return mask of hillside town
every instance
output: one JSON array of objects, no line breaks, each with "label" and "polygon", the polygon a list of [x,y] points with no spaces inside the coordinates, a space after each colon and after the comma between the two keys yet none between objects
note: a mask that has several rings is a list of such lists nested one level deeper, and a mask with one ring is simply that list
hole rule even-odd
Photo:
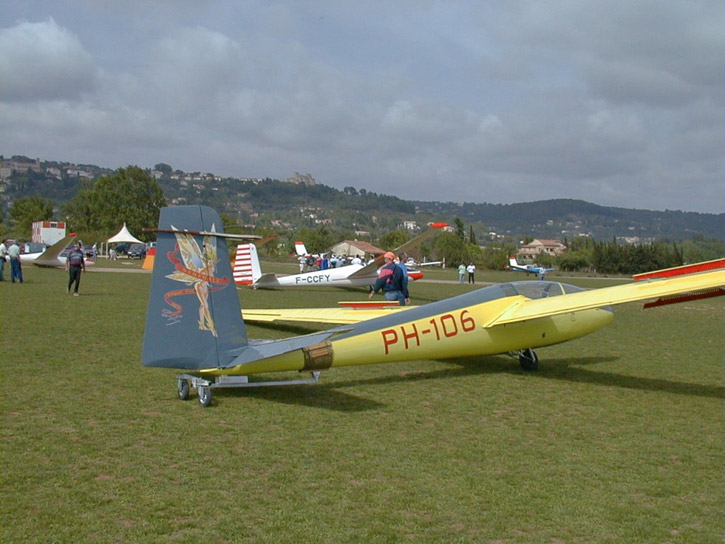
[{"label": "hillside town", "polygon": [[[503,246],[523,264],[554,261],[566,252],[572,241],[580,238],[601,239],[614,237],[620,245],[652,244],[657,238],[657,230],[668,223],[661,218],[663,211],[627,215],[633,219],[619,219],[613,213],[586,203],[592,213],[575,212],[573,206],[567,207],[553,201],[562,210],[552,207],[549,217],[525,209],[541,203],[510,205],[511,212],[501,214],[502,206],[475,205],[468,203],[407,203],[395,198],[346,187],[343,192],[318,184],[313,174],[296,172],[283,180],[243,177],[227,178],[211,173],[185,172],[160,163],[144,172],[161,185],[168,205],[210,204],[233,216],[247,229],[265,228],[292,233],[302,228],[332,229],[353,235],[348,241],[370,244],[386,233],[397,229],[415,235],[432,222],[441,218],[451,222],[459,217],[471,225],[463,236],[481,248]],[[9,158],[2,157],[0,168],[0,197],[4,210],[9,210],[15,200],[29,194],[47,195],[59,205],[72,198],[83,184],[113,174],[113,170],[93,165],[48,161],[13,155]],[[49,244],[53,242],[35,225],[30,242]],[[42,221],[44,225],[60,221],[67,219],[57,214]],[[348,206],[358,199],[360,208],[351,215]],[[453,225],[446,230],[456,232]]]}]

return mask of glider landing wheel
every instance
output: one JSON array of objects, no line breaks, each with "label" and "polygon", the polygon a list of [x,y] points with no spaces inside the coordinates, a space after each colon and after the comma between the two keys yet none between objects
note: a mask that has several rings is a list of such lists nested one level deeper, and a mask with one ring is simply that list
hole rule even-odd
[{"label": "glider landing wheel", "polygon": [[198,396],[199,404],[204,407],[210,406],[212,399],[212,393],[210,388],[206,386],[200,386],[198,389]]},{"label": "glider landing wheel", "polygon": [[189,397],[189,382],[185,379],[177,379],[178,391],[178,396],[180,400],[187,400]]},{"label": "glider landing wheel", "polygon": [[537,370],[538,366],[538,355],[530,348],[519,352],[519,361],[521,368],[525,371],[533,371]]}]

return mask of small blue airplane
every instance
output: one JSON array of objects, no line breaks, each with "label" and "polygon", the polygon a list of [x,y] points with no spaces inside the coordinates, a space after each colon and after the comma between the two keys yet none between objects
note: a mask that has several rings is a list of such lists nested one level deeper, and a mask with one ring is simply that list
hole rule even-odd
[{"label": "small blue airplane", "polygon": [[519,265],[515,257],[509,257],[509,266],[512,270],[525,272],[528,274],[535,274],[539,279],[544,280],[547,272],[555,270],[552,268],[546,268],[535,264],[523,265]]}]

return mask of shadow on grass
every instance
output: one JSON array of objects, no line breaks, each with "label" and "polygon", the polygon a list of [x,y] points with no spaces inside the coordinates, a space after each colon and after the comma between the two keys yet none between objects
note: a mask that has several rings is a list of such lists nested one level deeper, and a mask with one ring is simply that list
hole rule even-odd
[{"label": "shadow on grass", "polygon": [[419,382],[426,380],[442,380],[490,374],[529,375],[535,378],[648,391],[671,393],[710,398],[724,398],[725,387],[679,382],[655,378],[630,376],[608,372],[597,372],[583,367],[616,361],[616,357],[588,357],[548,360],[540,365],[539,370],[530,373],[522,370],[514,359],[504,356],[486,358],[474,357],[438,361],[450,364],[448,368],[427,371],[423,369],[413,371],[407,370],[383,376],[325,383],[323,374],[321,383],[307,386],[291,386],[252,388],[241,390],[232,389],[215,392],[219,397],[243,395],[247,397],[288,404],[321,408],[341,412],[358,412],[381,409],[386,404],[340,391],[347,388]]},{"label": "shadow on grass", "polygon": [[453,365],[449,368],[430,371],[420,370],[413,371],[407,370],[395,374],[371,378],[363,378],[346,381],[337,381],[333,383],[324,383],[324,373],[319,384],[288,386],[262,387],[258,388],[218,390],[214,392],[215,397],[220,398],[227,396],[242,396],[283,403],[321,408],[343,412],[356,412],[380,409],[386,405],[381,402],[345,393],[339,389],[369,386],[416,382],[426,380],[441,380],[476,375],[516,371],[509,360],[501,358],[483,363],[477,358],[444,361]]},{"label": "shadow on grass", "polygon": [[635,376],[630,376],[608,372],[593,371],[582,367],[593,363],[617,360],[612,356],[611,358],[591,358],[557,359],[547,360],[534,375],[541,378],[565,381],[576,383],[585,383],[597,385],[658,392],[664,392],[685,395],[721,399],[725,394],[725,387],[720,386],[672,381],[658,378],[650,378]]},{"label": "shadow on grass", "polygon": [[381,409],[385,404],[373,400],[352,395],[335,390],[336,386],[320,384],[280,386],[239,389],[215,390],[214,395],[217,399],[228,397],[243,396],[249,398],[261,399],[279,403],[320,408],[342,412],[360,412]]}]

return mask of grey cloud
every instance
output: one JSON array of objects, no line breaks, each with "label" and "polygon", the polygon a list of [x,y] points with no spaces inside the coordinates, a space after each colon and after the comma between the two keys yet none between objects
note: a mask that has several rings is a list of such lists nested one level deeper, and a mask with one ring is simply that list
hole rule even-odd
[{"label": "grey cloud", "polygon": [[[506,202],[558,197],[581,198],[606,205],[721,210],[723,95],[722,75],[723,37],[715,22],[722,7],[711,2],[685,4],[588,2],[426,3],[384,4],[384,19],[374,6],[345,7],[324,2],[247,5],[217,0],[203,7],[187,2],[178,10],[172,2],[155,3],[150,14],[141,2],[109,11],[88,5],[80,13],[52,2],[37,13],[59,15],[42,23],[5,23],[0,35],[1,73],[28,74],[1,87],[3,128],[0,144],[6,152],[114,166],[166,162],[181,169],[211,171],[222,175],[286,177],[295,171],[311,172],[319,182],[338,187],[353,186],[409,198]],[[11,56],[22,42],[43,71],[29,69]],[[26,36],[45,37],[45,46]]]},{"label": "grey cloud", "polygon": [[53,19],[38,23],[22,22],[11,28],[0,29],[0,72],[3,78],[0,99],[7,102],[45,100],[78,100],[83,93],[93,89],[98,73],[91,56],[83,47],[78,38],[68,30],[58,26]]}]

